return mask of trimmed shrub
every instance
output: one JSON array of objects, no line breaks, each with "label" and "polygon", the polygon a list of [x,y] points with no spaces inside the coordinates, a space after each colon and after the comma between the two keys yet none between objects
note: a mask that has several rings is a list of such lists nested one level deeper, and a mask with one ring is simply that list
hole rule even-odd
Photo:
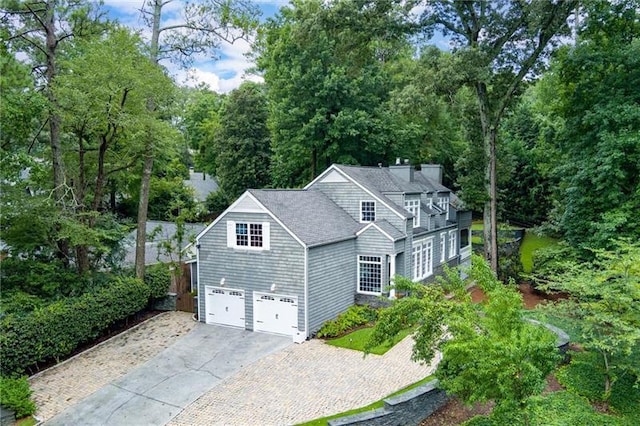
[{"label": "trimmed shrub", "polygon": [[346,311],[338,316],[336,319],[325,322],[317,334],[318,337],[336,337],[346,333],[354,328],[374,322],[377,318],[377,311],[369,306],[363,306],[353,305]]},{"label": "trimmed shrub", "polygon": [[0,403],[4,406],[15,412],[16,418],[20,418],[34,414],[36,410],[35,403],[30,399],[32,392],[26,377],[16,378],[15,379],[11,378],[0,377]]},{"label": "trimmed shrub", "polygon": [[70,354],[78,345],[95,339],[112,324],[144,309],[147,304],[150,293],[148,286],[139,280],[132,278],[116,278],[110,284],[90,293],[74,298],[69,298],[35,310],[30,314],[22,316],[8,315],[0,320],[0,358],[2,362],[0,371],[3,376],[14,376],[23,374],[30,366],[53,359],[57,361],[62,357]]},{"label": "trimmed shrub", "polygon": [[146,285],[150,288],[151,298],[161,298],[167,295],[167,292],[171,283],[171,275],[170,266],[164,263],[160,263],[146,267],[144,279]]}]

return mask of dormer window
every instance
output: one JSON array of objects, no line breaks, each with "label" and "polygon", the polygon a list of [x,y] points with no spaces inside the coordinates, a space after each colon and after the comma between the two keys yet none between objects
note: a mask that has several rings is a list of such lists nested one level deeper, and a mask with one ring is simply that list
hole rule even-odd
[{"label": "dormer window", "polygon": [[372,222],[376,220],[376,208],[375,201],[360,201],[360,222]]},{"label": "dormer window", "polygon": [[438,200],[438,204],[437,204],[440,210],[446,213],[446,218],[449,219],[449,201],[448,197],[439,197]]},{"label": "dormer window", "polygon": [[413,226],[414,228],[420,226],[420,210],[419,206],[420,204],[420,200],[415,199],[417,200],[405,200],[404,204],[405,208],[408,212],[412,213],[413,217]]}]

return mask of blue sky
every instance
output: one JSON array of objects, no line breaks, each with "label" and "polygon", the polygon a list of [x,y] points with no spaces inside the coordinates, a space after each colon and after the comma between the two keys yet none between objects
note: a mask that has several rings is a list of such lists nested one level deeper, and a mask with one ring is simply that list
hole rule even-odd
[{"label": "blue sky", "polygon": [[[240,40],[232,44],[224,43],[221,47],[219,53],[220,58],[214,61],[206,57],[196,58],[192,69],[188,70],[181,69],[168,61],[161,63],[171,72],[177,83],[183,85],[194,86],[199,83],[207,83],[211,89],[221,93],[226,93],[239,86],[244,79],[259,80],[257,76],[246,76],[244,71],[252,65],[244,55],[250,50],[250,43]],[[146,0],[104,0],[104,8],[111,19],[117,20],[122,24],[136,30],[140,30],[143,36],[148,36],[150,31],[146,29],[139,10],[140,10]],[[288,4],[288,0],[253,0],[262,12],[262,20],[275,15],[280,8]],[[163,22],[180,22],[182,9],[184,4],[183,0],[174,0],[163,8]]]}]

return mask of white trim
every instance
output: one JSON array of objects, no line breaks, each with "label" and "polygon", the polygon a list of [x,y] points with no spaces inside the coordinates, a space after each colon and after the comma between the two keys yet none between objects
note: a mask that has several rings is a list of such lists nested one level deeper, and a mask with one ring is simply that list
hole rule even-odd
[{"label": "white trim", "polygon": [[304,335],[300,335],[299,330],[297,335],[294,338],[294,342],[301,343],[305,340],[310,337],[309,329],[309,325],[308,290],[308,256],[309,248],[305,246],[304,259],[304,323],[305,330],[304,331]]},{"label": "white trim", "polygon": [[337,171],[344,176],[347,180],[351,182],[357,186],[390,210],[402,219],[406,219],[406,216],[398,212],[396,207],[391,206],[378,196],[366,188],[361,184],[352,178],[347,174],[339,169],[335,164],[333,164],[311,182],[304,187],[305,190],[309,188],[317,182],[321,180],[325,174],[331,170]]},{"label": "white trim", "polygon": [[396,267],[396,254],[392,254],[388,256],[390,256],[389,263],[390,266],[389,271],[389,276],[390,274],[389,280],[391,287],[389,291],[389,299],[395,299],[396,297],[395,283]]},{"label": "white trim", "polygon": [[440,234],[440,248],[441,250],[440,263],[442,263],[446,262],[447,253],[446,252],[446,248],[447,232],[443,232],[441,233]]},{"label": "white trim", "polygon": [[[407,199],[405,196],[404,202],[404,206],[405,210],[411,213],[413,217],[412,222],[413,220],[413,229],[420,226],[420,210],[421,199]],[[415,208],[416,214],[408,208]],[[412,206],[407,206],[408,202]]]},{"label": "white trim", "polygon": [[[376,220],[377,212],[376,201],[374,200],[360,200],[359,205],[359,222],[362,223],[370,223],[375,221]],[[363,204],[365,203],[373,203],[373,220],[364,220],[363,218],[364,214],[363,209]]]},{"label": "white trim", "polygon": [[307,247],[307,245],[296,235],[287,227],[270,211],[252,195],[249,191],[245,191],[234,203],[196,236],[196,243],[199,243],[200,238],[204,236],[209,230],[219,222],[223,220],[228,213],[232,212],[233,207],[246,197],[248,197],[255,202],[261,207],[264,208],[264,212],[268,215],[277,223],[289,234],[303,247]]},{"label": "white trim", "polygon": [[[244,221],[227,221],[227,247],[237,250],[256,251],[266,251],[270,250],[270,222]],[[262,241],[261,246],[251,246],[251,225],[260,225],[260,229]],[[247,239],[247,245],[238,245],[237,240],[238,236],[237,231],[237,225],[245,225],[247,233],[246,235]]]},{"label": "white trim", "polygon": [[391,241],[394,242],[400,239],[405,238],[403,237],[398,239],[394,239],[386,232],[375,223],[373,222],[368,222],[368,224],[359,231],[356,234],[357,237],[364,233],[364,232],[372,227],[376,228],[376,230],[377,230]]},{"label": "white trim", "polygon": [[[382,294],[383,286],[383,277],[384,279],[382,256],[378,255],[358,254],[356,256],[357,273],[356,280],[356,292],[359,294],[376,295],[378,296]],[[360,289],[360,257],[375,257],[379,259],[378,263],[380,267],[380,292],[376,292],[362,291]],[[367,263],[376,263],[372,261]]]},{"label": "white trim", "polygon": [[[434,247],[434,239],[433,235],[428,237],[413,241],[412,246],[410,260],[411,258],[411,276],[413,281],[419,281],[433,275]],[[414,251],[417,247],[418,262],[415,262],[414,255]],[[427,246],[430,246],[429,261],[427,264]],[[419,276],[416,276],[416,267],[418,268]]]},{"label": "white trim", "polygon": [[[196,267],[198,286],[197,290],[198,298],[198,304],[197,308],[198,316],[198,322],[206,322],[206,318],[203,318],[200,307],[201,307],[202,297],[206,297],[206,290],[204,288],[204,283],[200,279],[200,264],[201,266],[200,257],[200,248],[196,244]],[[201,286],[205,291],[200,291]],[[205,302],[206,304],[206,299]]]},{"label": "white trim", "polygon": [[[458,250],[457,249],[457,234],[458,230],[454,228],[454,230],[449,231],[449,259],[454,258],[456,255]],[[451,238],[453,235],[453,244]]]}]

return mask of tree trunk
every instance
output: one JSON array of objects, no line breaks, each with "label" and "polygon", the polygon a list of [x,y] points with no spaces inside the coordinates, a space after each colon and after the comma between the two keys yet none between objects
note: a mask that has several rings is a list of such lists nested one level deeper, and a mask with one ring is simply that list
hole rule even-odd
[{"label": "tree trunk", "polygon": [[136,278],[144,279],[145,267],[146,224],[147,218],[150,187],[150,182],[154,159],[152,145],[147,151],[144,160],[143,172],[141,182],[141,190],[139,200],[137,224],[136,245],[136,257],[135,264]]},{"label": "tree trunk", "polygon": [[495,126],[491,126],[489,137],[489,149],[490,153],[489,158],[489,173],[490,177],[489,182],[490,183],[489,190],[490,218],[490,266],[496,275],[498,271],[498,240],[497,217],[497,168],[496,147],[497,131]]},{"label": "tree trunk", "polygon": [[[149,133],[147,142],[145,145],[145,152],[140,194],[138,209],[136,243],[136,251],[135,264],[136,278],[144,279],[145,265],[146,224],[148,213],[148,202],[154,158],[152,135]],[[158,55],[161,13],[163,5],[162,0],[155,0],[153,3],[153,17],[150,56],[150,60],[156,64],[158,60]],[[155,106],[150,99],[147,106],[150,113],[155,110]]]},{"label": "tree trunk", "polygon": [[[54,2],[49,1],[45,3],[46,13],[45,20],[41,23],[45,31],[46,37],[45,41],[46,59],[46,70],[45,74],[47,85],[46,93],[49,104],[49,117],[50,143],[52,160],[53,176],[53,193],[56,204],[62,209],[64,208],[63,198],[65,197],[64,179],[64,168],[60,135],[61,120],[58,110],[58,103],[52,88],[53,82],[57,74],[56,54],[56,50],[58,42],[55,32],[55,17]],[[69,266],[69,253],[70,249],[68,240],[62,239],[57,242],[58,256],[62,261],[65,266]]]}]

